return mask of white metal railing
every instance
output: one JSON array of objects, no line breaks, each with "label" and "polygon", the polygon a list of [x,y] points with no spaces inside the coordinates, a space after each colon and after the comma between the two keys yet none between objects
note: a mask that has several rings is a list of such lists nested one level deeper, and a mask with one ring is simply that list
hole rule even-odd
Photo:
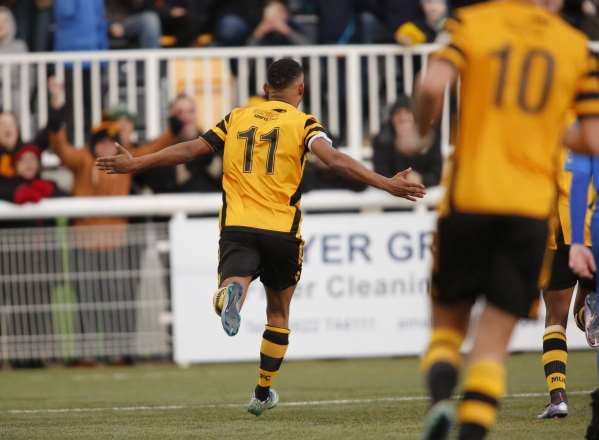
[{"label": "white metal railing", "polygon": [[[245,105],[251,93],[261,93],[268,61],[285,56],[294,57],[305,66],[307,91],[303,110],[317,115],[334,135],[344,139],[353,157],[362,157],[364,140],[378,132],[387,107],[395,101],[399,92],[411,93],[418,64],[426,69],[428,55],[437,47],[431,44],[406,49],[395,45],[305,46],[182,49],[46,53],[3,55],[0,64],[0,102],[5,110],[17,110],[23,138],[28,140],[36,130],[46,124],[48,116],[46,79],[51,70],[60,79],[70,78],[68,86],[72,92],[74,143],[79,146],[84,143],[84,122],[88,117],[93,125],[100,121],[102,111],[123,103],[131,112],[143,115],[146,138],[156,137],[163,127],[168,103],[177,93],[184,92],[196,98],[203,128],[208,128],[235,106]],[[443,128],[443,147],[448,143],[449,125],[447,116]],[[37,112],[29,112],[29,104],[35,91]]]},{"label": "white metal railing", "polygon": [[94,358],[116,359],[125,356],[168,356],[171,351],[171,339],[168,326],[170,313],[170,293],[168,287],[168,268],[160,257],[161,243],[168,242],[168,229],[165,223],[128,225],[83,227],[59,227],[0,230],[0,360],[23,361],[38,361],[50,359],[80,360]]},{"label": "white metal railing", "polygon": [[[0,220],[67,217],[72,218],[95,217],[163,216],[186,215],[216,215],[222,204],[222,197],[220,193],[214,194],[169,194],[137,196],[103,197],[86,197],[46,199],[37,204],[16,205],[6,202],[0,202]],[[429,188],[427,196],[416,203],[392,196],[381,191],[372,189],[357,193],[344,190],[325,190],[310,192],[302,197],[302,211],[373,210],[387,208],[422,209],[436,206],[442,195],[442,187]]]}]

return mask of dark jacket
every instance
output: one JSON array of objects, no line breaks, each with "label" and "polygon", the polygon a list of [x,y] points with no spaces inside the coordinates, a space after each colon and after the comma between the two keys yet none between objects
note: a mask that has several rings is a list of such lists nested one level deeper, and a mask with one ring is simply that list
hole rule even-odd
[{"label": "dark jacket", "polygon": [[395,132],[393,126],[388,122],[373,140],[373,163],[375,171],[387,177],[390,177],[401,171],[410,167],[421,175],[423,180],[423,184],[427,187],[435,186],[440,183],[443,165],[440,144],[440,137],[438,133],[432,147],[426,154],[411,156],[405,156],[397,150],[394,144]]}]

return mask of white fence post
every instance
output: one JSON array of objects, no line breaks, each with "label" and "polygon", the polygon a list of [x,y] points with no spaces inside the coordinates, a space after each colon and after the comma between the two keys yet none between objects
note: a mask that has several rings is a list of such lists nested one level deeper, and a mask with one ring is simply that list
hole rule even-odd
[{"label": "white fence post", "polygon": [[159,78],[159,68],[158,57],[152,53],[145,62],[145,112],[146,134],[146,138],[151,139],[157,137],[160,133],[160,106],[159,93],[160,89]]},{"label": "white fence post", "polygon": [[347,129],[348,151],[355,159],[361,159],[363,151],[362,107],[361,78],[360,53],[356,50],[352,50],[347,54],[346,61],[346,85],[347,107]]}]

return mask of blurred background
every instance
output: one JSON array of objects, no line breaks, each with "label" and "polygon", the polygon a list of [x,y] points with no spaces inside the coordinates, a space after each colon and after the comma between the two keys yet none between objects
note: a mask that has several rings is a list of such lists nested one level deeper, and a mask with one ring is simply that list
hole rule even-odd
[{"label": "blurred background", "polygon": [[[55,363],[70,365],[127,365],[148,360],[175,360],[180,363],[253,358],[255,350],[235,356],[214,342],[209,348],[192,336],[201,330],[220,331],[209,314],[209,300],[216,283],[216,218],[220,202],[221,159],[217,156],[197,159],[183,166],[157,169],[135,176],[106,176],[93,168],[95,157],[114,153],[114,140],[140,155],[201,135],[234,107],[260,103],[268,63],[285,55],[299,60],[305,68],[306,95],[301,109],[321,119],[337,146],[387,177],[412,166],[414,179],[429,187],[428,198],[415,206],[392,199],[333,175],[323,164],[311,159],[302,184],[306,216],[306,278],[298,292],[297,332],[338,350],[333,354],[309,342],[297,346],[296,358],[417,354],[426,339],[429,247],[444,160],[451,152],[453,120],[459,104],[455,91],[448,91],[443,118],[434,146],[425,156],[413,157],[401,150],[401,138],[413,125],[410,96],[418,72],[424,69],[446,18],[454,8],[474,1],[413,0],[0,0],[0,201],[0,361],[4,367],[41,367]],[[598,5],[595,0],[565,1],[564,17],[595,40],[599,39]],[[357,349],[360,340],[378,333],[393,340],[393,332],[412,342]],[[257,338],[262,312],[258,286],[255,306],[250,305],[245,331]],[[538,347],[538,329],[528,326],[514,341],[519,348]],[[390,324],[376,313],[386,309]],[[342,339],[353,343],[335,344]]]}]

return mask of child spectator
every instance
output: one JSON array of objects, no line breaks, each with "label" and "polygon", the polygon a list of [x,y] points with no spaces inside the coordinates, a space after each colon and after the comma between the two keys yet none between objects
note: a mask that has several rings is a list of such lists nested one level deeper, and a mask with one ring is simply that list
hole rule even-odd
[{"label": "child spectator", "polygon": [[[40,179],[41,167],[41,150],[36,144],[26,144],[19,148],[14,155],[15,169],[15,176],[9,178],[5,177],[0,179],[0,199],[18,204],[31,203],[36,203],[45,198],[65,196],[66,194],[59,189],[53,181]],[[6,227],[6,223],[1,226]]]},{"label": "child spectator", "polygon": [[[0,276],[21,276],[29,280],[26,290],[20,289],[16,290],[0,286],[1,304],[15,310],[26,305],[30,311],[26,314],[17,312],[7,313],[2,330],[5,336],[27,337],[38,340],[54,333],[52,306],[52,294],[55,286],[50,273],[52,266],[54,270],[60,270],[61,260],[58,250],[48,248],[48,238],[46,230],[38,227],[54,225],[54,219],[36,219],[32,220],[10,220],[1,222],[1,228],[28,228],[26,232],[30,246],[18,246],[11,250],[10,257],[3,261]],[[41,165],[40,160],[41,149],[33,144],[26,144],[18,149],[14,155],[16,173],[14,177],[0,177],[0,200],[18,204],[37,203],[46,198],[66,196],[54,182],[40,178]],[[29,344],[23,344],[24,354],[29,352],[29,357],[25,357],[11,362],[13,368],[25,367],[32,368],[45,366],[38,353],[30,349]],[[45,347],[50,352],[55,352],[52,346],[53,342],[48,340]],[[45,259],[55,257],[56,265],[49,265]]]},{"label": "child spectator", "polygon": [[448,13],[447,0],[421,0],[420,2],[424,15],[424,19],[407,22],[400,26],[395,33],[395,39],[400,44],[408,46],[434,42],[441,31]]},{"label": "child spectator", "polygon": [[395,175],[399,171],[409,168],[413,170],[410,175],[416,183],[421,183],[427,187],[436,186],[440,182],[442,170],[442,158],[440,144],[440,136],[437,135],[433,146],[427,153],[414,155],[403,147],[406,137],[413,133],[414,123],[414,117],[411,107],[410,99],[403,94],[391,108],[389,119],[384,125],[380,133],[373,140],[373,163],[375,171],[388,177]]}]

